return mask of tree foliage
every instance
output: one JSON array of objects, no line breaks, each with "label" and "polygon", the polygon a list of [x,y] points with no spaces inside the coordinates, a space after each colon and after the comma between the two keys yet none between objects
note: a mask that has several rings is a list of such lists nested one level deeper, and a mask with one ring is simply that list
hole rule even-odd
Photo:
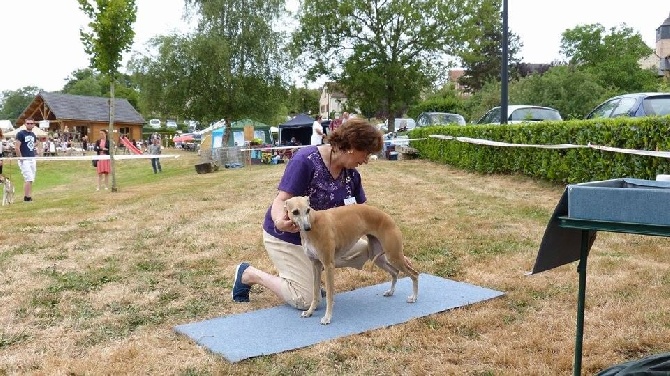
[{"label": "tree foliage", "polygon": [[2,96],[0,102],[0,119],[9,120],[15,123],[18,118],[33,100],[37,94],[41,91],[41,89],[33,86],[29,86],[13,91],[8,90],[2,92]]},{"label": "tree foliage", "polygon": [[558,110],[564,119],[582,118],[597,105],[614,94],[611,90],[601,85],[598,79],[594,74],[568,66],[558,66],[552,68],[544,74],[532,75],[510,84],[509,91],[510,103],[533,104],[552,107]]},{"label": "tree foliage", "polygon": [[[535,74],[509,82],[509,104],[528,104],[552,107],[558,110],[564,119],[577,119],[582,118],[598,104],[616,93],[610,88],[603,87],[596,76],[592,73],[569,66],[555,66],[543,74]],[[499,81],[491,80],[464,102],[464,114],[469,121],[475,121],[485,114],[491,107],[500,106],[501,85]]]},{"label": "tree foliage", "polygon": [[412,118],[416,118],[423,112],[442,112],[463,114],[465,110],[464,101],[460,98],[455,89],[453,84],[449,83],[442,88],[427,96],[425,100],[413,106],[407,111],[407,115]]},{"label": "tree foliage", "polygon": [[320,91],[317,89],[311,89],[299,87],[291,87],[288,91],[288,96],[286,102],[287,109],[289,114],[310,113],[317,113],[319,108]]},{"label": "tree foliage", "polygon": [[[475,92],[481,89],[485,83],[494,80],[500,81],[501,77],[502,55],[502,19],[499,13],[501,6],[501,0],[483,0],[476,16],[471,21],[474,27],[470,28],[470,32],[465,36],[466,40],[465,46],[459,53],[461,64],[465,69],[465,74],[459,79],[459,83],[465,86],[468,92]],[[510,79],[519,78],[518,68],[521,59],[517,56],[523,45],[516,34],[508,32],[508,70]]]},{"label": "tree foliage", "polygon": [[482,0],[445,0],[441,1],[411,0],[304,0],[298,16],[300,26],[293,39],[293,53],[307,70],[308,77],[313,78],[319,75],[325,75],[341,84],[350,100],[368,116],[374,112],[382,116],[387,115],[392,118],[401,115],[409,105],[417,101],[421,92],[426,88],[438,83],[448,64],[447,56],[455,54],[461,47],[462,36],[467,33],[473,17]]},{"label": "tree foliage", "polygon": [[568,60],[570,64],[586,70],[597,76],[601,86],[612,87],[618,92],[623,93],[627,92],[652,91],[656,89],[658,82],[656,73],[650,70],[641,68],[637,62],[653,53],[652,49],[644,43],[640,34],[624,24],[619,27],[614,27],[607,31],[601,24],[580,25],[572,29],[566,30],[562,35],[560,51]]},{"label": "tree foliage", "polygon": [[72,72],[70,77],[66,78],[66,83],[62,89],[62,93],[75,95],[94,96],[101,96],[108,95],[108,87],[106,82],[103,77],[90,68],[84,68]]},{"label": "tree foliage", "polygon": [[[91,32],[80,31],[80,36],[86,52],[91,56],[91,66],[95,68],[109,79],[110,97],[110,109],[109,130],[110,140],[113,140],[112,135],[114,122],[115,84],[117,72],[121,62],[122,52],[130,50],[135,34],[132,26],[136,19],[137,8],[134,0],[95,0],[95,7],[87,0],[78,0],[81,9],[91,20],[88,25]],[[117,191],[115,170],[114,147],[110,148],[111,161],[112,191]]]},{"label": "tree foliage", "polygon": [[87,0],[78,0],[81,9],[91,20],[88,25],[91,31],[87,32],[80,30],[80,37],[84,45],[86,53],[90,55],[91,66],[104,74],[108,74],[111,82],[115,75],[119,69],[123,52],[129,51],[135,36],[133,25],[136,20],[137,7],[134,0],[95,0],[95,6]]},{"label": "tree foliage", "polygon": [[[65,94],[89,96],[109,96],[111,95],[107,81],[103,75],[91,68],[84,68],[72,72],[70,76],[66,79],[66,83],[61,91]],[[138,108],[138,100],[139,94],[130,76],[126,74],[118,73],[116,79],[115,92],[114,94],[116,98],[126,98],[133,107]]]},{"label": "tree foliage", "polygon": [[131,69],[142,91],[141,106],[144,112],[159,116],[168,116],[199,120],[204,123],[223,118],[237,119],[247,117],[261,121],[275,123],[286,95],[282,87],[285,62],[281,49],[284,38],[283,34],[273,29],[274,23],[283,12],[284,2],[276,0],[267,1],[231,0],[187,0],[186,3],[190,10],[200,15],[197,31],[190,35],[171,35],[155,37],[151,42],[156,51],[155,56],[141,56],[133,58]]}]

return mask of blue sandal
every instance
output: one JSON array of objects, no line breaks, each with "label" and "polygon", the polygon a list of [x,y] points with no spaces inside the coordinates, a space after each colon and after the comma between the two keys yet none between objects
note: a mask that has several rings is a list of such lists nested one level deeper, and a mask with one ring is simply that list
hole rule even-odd
[{"label": "blue sandal", "polygon": [[232,297],[233,301],[238,302],[249,302],[249,294],[251,286],[241,282],[243,272],[250,266],[247,262],[243,262],[238,265],[236,269],[233,287],[232,292]]}]

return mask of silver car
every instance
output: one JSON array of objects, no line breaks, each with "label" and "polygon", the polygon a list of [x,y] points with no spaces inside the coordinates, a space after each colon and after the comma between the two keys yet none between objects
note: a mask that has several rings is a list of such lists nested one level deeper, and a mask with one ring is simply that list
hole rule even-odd
[{"label": "silver car", "polygon": [[[508,112],[507,123],[512,124],[528,122],[551,121],[562,121],[562,118],[559,112],[555,109],[548,107],[529,105],[508,105]],[[498,106],[488,111],[483,117],[478,120],[475,124],[500,124],[500,120],[501,108]]]}]

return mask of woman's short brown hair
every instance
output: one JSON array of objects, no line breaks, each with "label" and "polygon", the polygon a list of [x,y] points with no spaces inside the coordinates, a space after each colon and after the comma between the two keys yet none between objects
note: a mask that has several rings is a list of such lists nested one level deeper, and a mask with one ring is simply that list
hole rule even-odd
[{"label": "woman's short brown hair", "polygon": [[328,141],[333,148],[337,150],[352,150],[364,151],[370,154],[381,152],[383,144],[383,135],[377,128],[364,119],[356,118],[350,118],[328,136]]}]

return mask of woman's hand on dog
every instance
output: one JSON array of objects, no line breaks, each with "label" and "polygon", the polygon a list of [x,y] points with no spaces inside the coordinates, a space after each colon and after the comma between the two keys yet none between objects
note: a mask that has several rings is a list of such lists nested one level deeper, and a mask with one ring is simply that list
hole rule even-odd
[{"label": "woman's hand on dog", "polygon": [[298,226],[285,215],[284,217],[277,219],[274,223],[277,230],[294,233],[299,232],[299,230]]}]

